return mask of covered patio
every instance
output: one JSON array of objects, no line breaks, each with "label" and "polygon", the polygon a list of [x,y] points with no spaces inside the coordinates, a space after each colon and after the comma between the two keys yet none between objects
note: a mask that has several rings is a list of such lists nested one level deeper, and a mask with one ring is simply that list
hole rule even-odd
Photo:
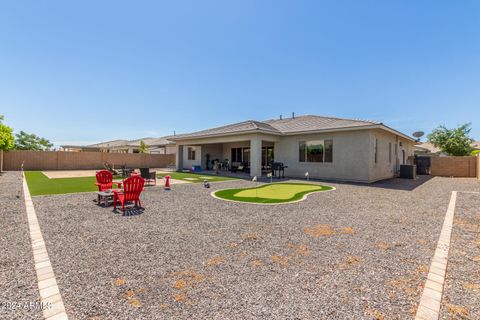
[{"label": "covered patio", "polygon": [[186,141],[177,141],[177,149],[176,170],[188,170],[201,168],[202,171],[218,170],[224,174],[228,174],[256,176],[261,176],[271,171],[271,164],[274,158],[275,144],[276,140],[274,136],[269,136],[256,134],[250,137],[240,136],[231,136],[205,140],[206,139],[198,139]]}]

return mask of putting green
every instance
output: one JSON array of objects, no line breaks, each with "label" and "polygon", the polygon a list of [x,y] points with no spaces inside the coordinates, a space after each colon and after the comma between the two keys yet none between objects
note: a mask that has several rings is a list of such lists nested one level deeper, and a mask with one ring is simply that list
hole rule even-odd
[{"label": "putting green", "polygon": [[274,183],[270,184],[266,184],[258,187],[249,188],[229,189],[218,190],[212,194],[213,196],[221,199],[233,201],[254,203],[267,204],[285,203],[299,201],[305,199],[307,194],[315,192],[328,191],[334,189],[333,187],[307,183]]}]

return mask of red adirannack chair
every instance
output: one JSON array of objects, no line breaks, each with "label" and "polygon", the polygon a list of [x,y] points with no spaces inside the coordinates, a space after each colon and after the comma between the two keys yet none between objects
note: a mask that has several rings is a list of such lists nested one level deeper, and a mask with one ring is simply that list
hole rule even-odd
[{"label": "red adirannack chair", "polygon": [[125,203],[131,201],[135,202],[136,207],[141,206],[140,195],[144,188],[145,180],[139,176],[133,176],[126,179],[123,184],[124,189],[121,191],[114,190],[114,210],[116,210],[116,205],[119,200],[122,205],[122,211],[125,211]]},{"label": "red adirannack chair", "polygon": [[[113,181],[113,177],[112,173],[106,170],[101,170],[96,173],[96,181],[98,181],[94,184],[99,187],[99,191],[103,191],[107,190],[112,189]],[[121,182],[115,182],[115,183],[119,189],[120,188],[122,184]]]}]

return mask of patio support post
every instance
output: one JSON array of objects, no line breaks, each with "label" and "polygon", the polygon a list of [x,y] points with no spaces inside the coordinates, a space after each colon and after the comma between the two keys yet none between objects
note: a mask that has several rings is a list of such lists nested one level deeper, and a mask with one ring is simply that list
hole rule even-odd
[{"label": "patio support post", "polygon": [[176,144],[176,170],[183,170],[183,145]]},{"label": "patio support post", "polygon": [[260,138],[256,137],[250,140],[250,148],[251,152],[250,157],[250,176],[256,176],[261,177],[262,171],[261,173],[262,151],[262,141]]}]

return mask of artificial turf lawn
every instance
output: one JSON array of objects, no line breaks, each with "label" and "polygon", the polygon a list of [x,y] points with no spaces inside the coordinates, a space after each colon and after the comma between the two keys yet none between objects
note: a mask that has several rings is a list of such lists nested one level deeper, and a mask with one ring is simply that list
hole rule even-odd
[{"label": "artificial turf lawn", "polygon": [[[95,177],[62,178],[50,179],[40,171],[26,171],[25,174],[30,193],[33,196],[43,195],[62,194],[84,192],[98,191],[98,187],[93,184],[97,181]],[[121,176],[114,176],[114,179],[121,179]]]},{"label": "artificial turf lawn", "polygon": [[166,173],[161,173],[157,174],[157,178],[162,178],[167,175],[168,175],[173,179],[181,180],[194,183],[203,182],[205,179],[211,182],[219,181],[234,180],[238,178],[229,177],[226,177],[214,175],[208,175],[200,173],[195,173],[175,172],[170,172]]},{"label": "artificial turf lawn", "polygon": [[215,196],[223,199],[243,202],[258,203],[285,203],[300,200],[305,195],[312,192],[326,191],[334,189],[332,187],[306,183],[270,183],[272,184],[267,184],[257,187],[249,188],[227,189],[219,190],[214,193]]}]

